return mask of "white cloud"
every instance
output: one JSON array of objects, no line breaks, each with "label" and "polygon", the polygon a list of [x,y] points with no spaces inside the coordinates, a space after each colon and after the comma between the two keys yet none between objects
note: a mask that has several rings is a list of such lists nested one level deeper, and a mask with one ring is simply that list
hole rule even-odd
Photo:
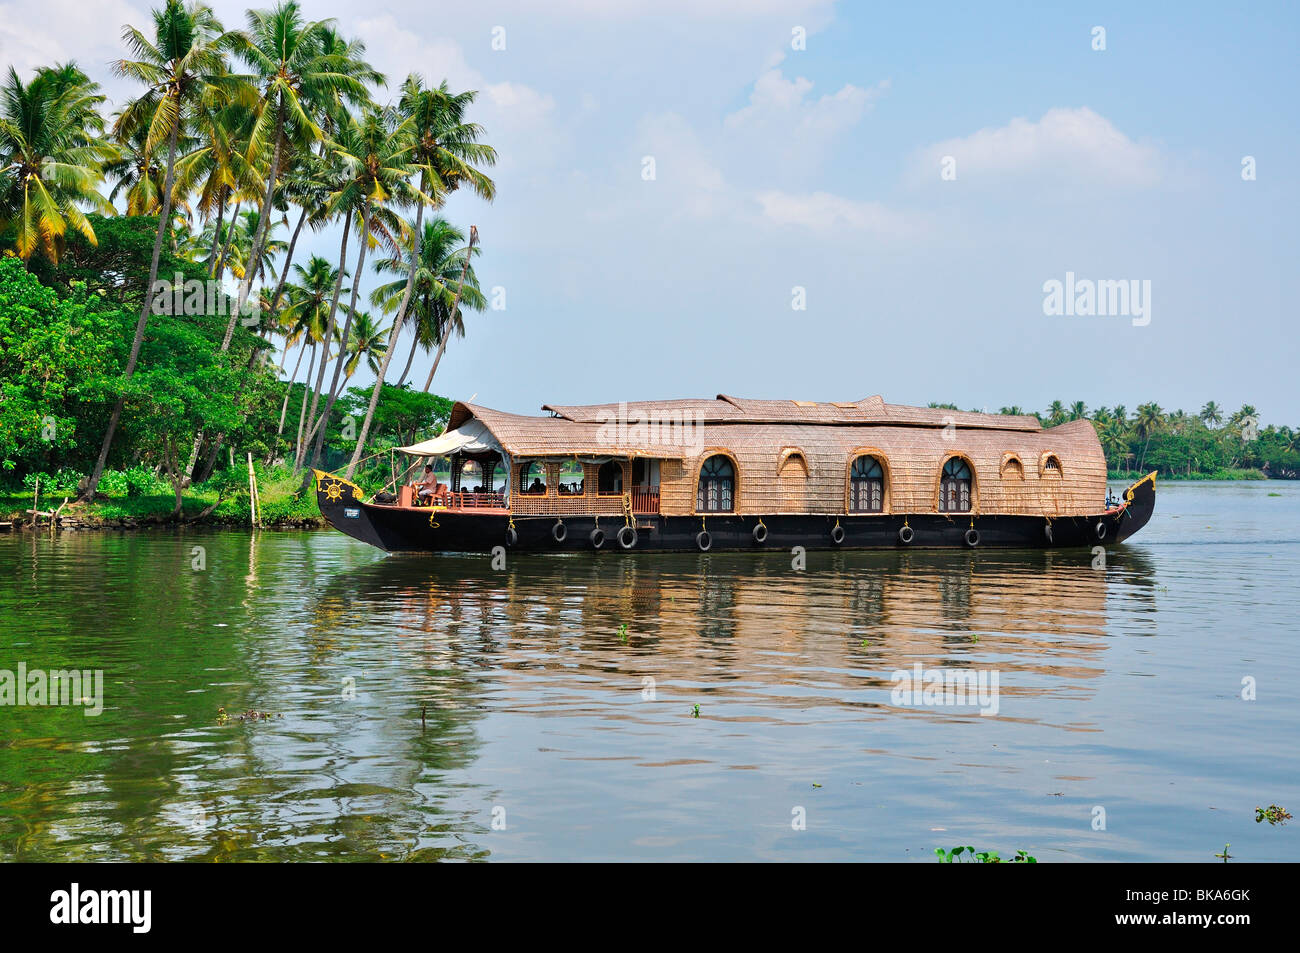
[{"label": "white cloud", "polygon": [[913,236],[921,230],[919,223],[889,209],[880,202],[855,200],[821,191],[805,194],[794,194],[778,191],[764,191],[756,195],[765,219],[779,225],[796,226],[817,230],[848,229],[898,237]]},{"label": "white cloud", "polygon": [[764,70],[753,84],[748,104],[724,117],[722,124],[728,146],[740,154],[769,156],[792,174],[804,174],[812,171],[833,148],[840,137],[859,123],[871,106],[889,87],[888,79],[868,88],[846,83],[839,90],[818,97],[813,94],[814,82],[803,76],[788,78],[778,65],[783,57],[777,56],[773,64]]},{"label": "white cloud", "polygon": [[446,79],[453,90],[475,89],[480,91],[471,116],[488,130],[485,140],[497,148],[501,161],[494,175],[498,180],[516,166],[534,169],[554,161],[566,148],[566,135],[556,117],[555,97],[523,83],[507,80],[493,82],[482,72],[471,65],[459,43],[441,36],[428,39],[405,27],[391,13],[355,21],[356,32],[367,44],[367,57],[388,75],[388,95],[395,98],[399,86],[409,72],[417,72],[431,85]]},{"label": "white cloud", "polygon": [[460,45],[456,41],[440,37],[427,39],[406,28],[390,13],[375,17],[358,19],[354,24],[356,33],[366,44],[368,60],[387,75],[390,92],[394,92],[409,73],[418,72],[429,82],[436,84],[445,78],[453,89],[480,88],[486,83],[483,75],[469,64]]},{"label": "white cloud", "polygon": [[[668,210],[675,217],[679,215],[700,218],[715,217],[734,205],[735,198],[714,158],[689,123],[675,112],[644,117],[638,124],[634,139],[638,148],[637,165],[628,169],[629,173],[637,176],[639,189],[654,206]],[[655,177],[653,181],[640,180],[642,163],[647,156],[654,159]]]},{"label": "white cloud", "polygon": [[94,79],[108,86],[105,63],[124,55],[120,40],[123,24],[132,23],[143,28],[148,24],[148,15],[123,0],[99,0],[89,4],[81,0],[42,0],[38,7],[30,3],[0,3],[0,63],[13,66],[25,80],[32,68],[73,60]]},{"label": "white cloud", "polygon": [[781,69],[774,66],[762,72],[755,82],[749,104],[724,118],[724,129],[742,130],[781,124],[789,135],[816,133],[826,137],[855,125],[870,107],[889,87],[888,79],[868,89],[845,83],[837,92],[814,99],[807,98],[815,83],[804,77],[786,79]]},{"label": "white cloud", "polygon": [[1041,175],[1056,179],[1081,180],[1138,186],[1152,185],[1161,179],[1162,160],[1158,149],[1132,141],[1104,117],[1085,107],[1073,108],[1055,107],[1036,122],[1017,117],[1004,126],[984,128],[966,137],[947,140],[922,149],[913,172],[917,180],[938,182],[940,163],[946,155],[956,160],[957,180],[966,182],[1011,176]]},{"label": "white cloud", "polygon": [[554,110],[555,104],[553,97],[525,85],[506,81],[506,82],[484,85],[483,92],[484,99],[499,109],[516,111],[520,114],[536,118],[544,116]]}]

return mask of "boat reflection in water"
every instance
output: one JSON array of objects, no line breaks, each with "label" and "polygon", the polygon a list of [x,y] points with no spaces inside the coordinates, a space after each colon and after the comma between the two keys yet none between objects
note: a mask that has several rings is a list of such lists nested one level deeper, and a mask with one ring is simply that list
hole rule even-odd
[{"label": "boat reflection in water", "polygon": [[[1108,554],[1103,568],[1091,554],[1044,551],[959,553],[808,553],[804,570],[791,569],[792,557],[719,554],[610,558],[579,556],[515,560],[496,571],[487,556],[391,557],[337,577],[321,594],[314,628],[319,638],[353,618],[392,634],[408,662],[419,659],[445,673],[468,669],[495,680],[495,692],[514,709],[537,707],[545,694],[549,713],[560,713],[579,697],[588,716],[600,690],[626,691],[630,684],[651,677],[660,694],[688,684],[697,695],[743,703],[744,718],[776,718],[784,708],[845,707],[880,717],[904,708],[943,719],[977,717],[974,707],[959,711],[900,705],[890,696],[900,671],[943,669],[996,671],[1003,718],[1037,720],[1015,700],[1038,696],[1088,697],[1090,683],[1104,672],[1109,599],[1127,602],[1125,618],[1141,617],[1153,601],[1152,566],[1144,554],[1129,548]],[[594,709],[607,719],[639,719],[647,713],[608,698]]]}]

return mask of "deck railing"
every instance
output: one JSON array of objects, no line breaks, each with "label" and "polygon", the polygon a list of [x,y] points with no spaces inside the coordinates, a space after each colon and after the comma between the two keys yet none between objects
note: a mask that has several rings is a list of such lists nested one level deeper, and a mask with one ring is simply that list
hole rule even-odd
[{"label": "deck railing", "polygon": [[638,488],[632,488],[631,493],[632,511],[636,514],[658,514],[660,503],[658,490],[654,490]]},{"label": "deck railing", "polygon": [[453,509],[477,509],[504,508],[505,503],[503,494],[494,492],[477,492],[458,491],[449,493],[447,507]]},{"label": "deck railing", "polygon": [[[590,493],[583,495],[536,495],[515,492],[511,510],[520,515],[583,515],[618,515],[624,512],[625,493]],[[502,509],[506,507],[504,495],[499,492],[479,492],[457,491],[449,493],[439,505],[454,510],[479,510]],[[629,494],[633,513],[637,515],[657,515],[660,511],[660,495],[657,489],[633,488]],[[400,506],[414,505],[414,490],[409,487],[402,487]]]},{"label": "deck railing", "polygon": [[[601,515],[618,516],[625,512],[625,496],[624,492],[610,493],[589,492],[582,495],[548,495],[520,493],[516,492],[511,498],[511,511],[518,515]],[[633,514],[641,515],[657,515],[660,511],[660,498],[658,489],[633,488],[630,493]]]}]

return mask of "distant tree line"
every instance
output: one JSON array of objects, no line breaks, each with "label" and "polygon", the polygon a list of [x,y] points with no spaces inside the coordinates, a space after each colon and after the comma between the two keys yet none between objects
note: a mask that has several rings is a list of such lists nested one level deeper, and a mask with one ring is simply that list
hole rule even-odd
[{"label": "distant tree line", "polygon": [[[1300,432],[1288,426],[1260,427],[1256,407],[1245,405],[1229,415],[1217,402],[1208,401],[1196,415],[1180,410],[1166,412],[1155,402],[1140,404],[1131,415],[1124,405],[1098,408],[1090,412],[1082,400],[1067,405],[1057,400],[1043,412],[1027,411],[1018,406],[999,407],[1000,414],[1035,416],[1045,428],[1076,420],[1088,420],[1093,423],[1112,474],[1127,475],[1156,471],[1165,476],[1216,479],[1266,477],[1294,479],[1300,476]],[[930,404],[934,407],[958,409],[954,404]]]}]

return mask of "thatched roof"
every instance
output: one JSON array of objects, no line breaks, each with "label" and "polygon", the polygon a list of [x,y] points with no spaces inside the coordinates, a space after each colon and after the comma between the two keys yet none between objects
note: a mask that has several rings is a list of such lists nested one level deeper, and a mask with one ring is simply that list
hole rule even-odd
[{"label": "thatched roof", "polygon": [[643,418],[687,414],[700,423],[794,423],[840,425],[863,424],[896,424],[943,427],[951,423],[956,426],[998,430],[1039,431],[1042,426],[1035,417],[977,413],[889,404],[878,395],[855,401],[829,402],[738,398],[719,394],[715,399],[687,399],[627,402],[619,404],[575,405],[545,405],[541,408],[567,420],[578,422],[599,422],[619,415]]},{"label": "thatched roof", "polygon": [[[778,433],[780,426],[945,428],[966,431],[1041,433],[1043,428],[1035,417],[976,413],[888,404],[877,395],[853,402],[815,402],[747,399],[720,395],[714,399],[686,399],[589,405],[543,405],[551,417],[518,415],[462,402],[454,404],[448,426],[455,429],[471,418],[483,421],[508,453],[518,456],[621,453],[660,458],[689,458],[698,447],[696,433],[684,433],[674,425],[697,426],[712,435],[705,440],[712,446],[725,435],[721,428],[741,428],[724,436],[765,443],[787,438]],[[824,439],[836,444],[857,438],[827,433]],[[800,442],[817,439],[801,433]],[[649,422],[665,426],[637,426]]]}]

